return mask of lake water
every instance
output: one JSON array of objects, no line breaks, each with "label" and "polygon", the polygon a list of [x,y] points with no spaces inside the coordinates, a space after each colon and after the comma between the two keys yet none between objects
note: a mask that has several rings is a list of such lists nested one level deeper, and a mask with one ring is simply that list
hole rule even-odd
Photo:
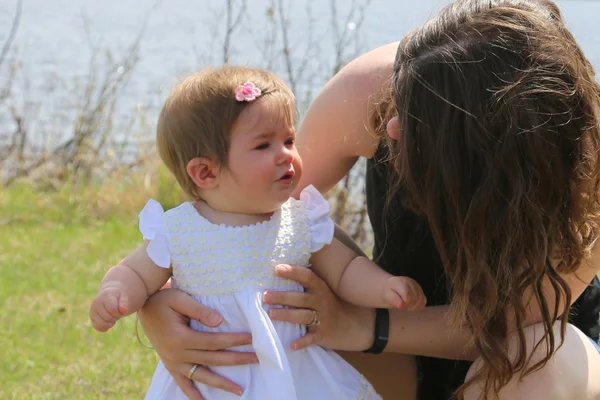
[{"label": "lake water", "polygon": [[[139,60],[119,106],[122,113],[127,113],[133,107],[148,107],[149,113],[154,116],[166,91],[178,78],[207,64],[219,64],[222,60],[225,19],[225,0],[24,0],[21,20],[15,43],[18,47],[18,58],[22,63],[23,72],[18,89],[27,92],[27,102],[55,103],[45,109],[54,109],[76,103],[77,99],[69,99],[78,92],[73,89],[73,82],[88,75],[91,48],[110,49],[116,59],[125,52],[146,23],[139,50]],[[310,99],[332,73],[336,61],[333,43],[331,2],[327,0],[283,0],[286,10],[292,66],[305,73],[298,79],[297,86]],[[352,3],[363,4],[365,0],[337,0],[337,21],[340,32],[346,26],[350,41],[341,59],[345,62],[355,54],[399,39],[409,30],[424,22],[429,16],[448,2],[441,0],[372,0],[364,12],[364,23],[360,26],[360,13],[347,17]],[[232,36],[230,51],[232,62],[268,66],[285,76],[286,67],[280,53],[268,56],[265,43],[274,42],[276,47],[281,45],[281,34],[272,34],[269,20],[278,23],[278,14],[268,16],[272,0],[248,0],[248,5]],[[558,0],[568,25],[595,66],[600,70],[600,31],[598,24],[600,1]],[[7,36],[15,10],[16,0],[0,0],[0,45]],[[49,97],[49,87],[56,88]],[[234,9],[241,3],[233,0]],[[306,47],[310,41],[312,50]]]}]

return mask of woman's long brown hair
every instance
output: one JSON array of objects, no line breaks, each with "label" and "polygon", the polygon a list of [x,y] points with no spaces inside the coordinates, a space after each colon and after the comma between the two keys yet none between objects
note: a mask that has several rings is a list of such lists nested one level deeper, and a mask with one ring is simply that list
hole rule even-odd
[{"label": "woman's long brown hair", "polygon": [[[477,374],[457,391],[458,396],[476,382],[487,393],[496,394],[517,373],[523,376],[545,365],[563,341],[572,297],[569,287],[560,274],[574,272],[588,255],[598,236],[600,173],[600,90],[591,65],[564,24],[558,8],[552,2],[540,0],[459,0],[448,6],[426,24],[408,35],[399,46],[392,86],[401,129],[399,140],[390,143],[398,181],[393,190],[403,189],[409,206],[427,218],[447,274],[451,296],[451,315],[456,327],[468,327],[484,364]],[[539,304],[545,333],[536,346],[545,357],[532,365],[528,361],[524,327],[531,304]],[[507,337],[516,331],[516,354],[507,354]],[[561,322],[560,337],[556,338],[552,327],[559,318]],[[549,290],[557,301],[548,301],[544,293]]]}]

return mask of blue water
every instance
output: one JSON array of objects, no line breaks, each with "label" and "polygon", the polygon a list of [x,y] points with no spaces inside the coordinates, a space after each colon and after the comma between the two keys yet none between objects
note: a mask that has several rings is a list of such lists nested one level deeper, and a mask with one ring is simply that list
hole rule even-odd
[{"label": "blue water", "polygon": [[[135,39],[146,21],[146,27],[141,40],[139,60],[119,106],[119,113],[131,113],[137,107],[148,107],[151,118],[155,114],[166,92],[177,79],[208,64],[219,64],[223,57],[222,44],[225,0],[68,0],[24,0],[20,27],[15,42],[25,79],[18,80],[18,89],[26,93],[26,102],[45,104],[46,115],[51,115],[53,110],[76,105],[79,99],[73,97],[74,87],[81,87],[84,82],[78,80],[88,75],[92,47],[101,50],[110,49],[117,61]],[[309,59],[297,84],[301,97],[311,98],[333,72],[334,60],[330,0],[289,0],[284,2],[288,19],[293,66],[297,68],[308,53]],[[448,0],[373,0],[364,12],[364,23],[360,29],[348,30],[351,41],[342,59],[346,61],[356,54],[399,39],[408,31],[422,23]],[[248,0],[249,5],[232,38],[230,61],[236,63],[268,66],[286,77],[284,60],[278,55],[270,62],[261,48],[267,38],[274,36],[269,33],[267,10],[272,0]],[[598,24],[600,1],[563,0],[558,2],[573,33],[594,65],[600,70],[600,30]],[[14,12],[16,0],[0,0],[0,44],[5,41]],[[352,1],[337,0],[337,21],[340,29],[360,22],[358,15],[347,17]],[[312,36],[312,53],[306,46]],[[281,35],[275,37],[276,45],[281,45]]]}]

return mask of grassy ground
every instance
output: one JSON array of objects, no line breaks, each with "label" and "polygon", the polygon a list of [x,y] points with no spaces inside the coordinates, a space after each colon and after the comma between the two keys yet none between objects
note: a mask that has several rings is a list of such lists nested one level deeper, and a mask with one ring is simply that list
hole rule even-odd
[{"label": "grassy ground", "polygon": [[141,346],[135,336],[135,316],[122,321],[106,334],[95,333],[88,320],[88,306],[106,269],[115,263],[141,240],[136,224],[136,213],[118,218],[109,214],[100,218],[82,207],[82,202],[65,193],[41,194],[26,187],[19,187],[0,193],[0,399],[127,399],[142,398],[148,385],[157,361],[154,352]]}]

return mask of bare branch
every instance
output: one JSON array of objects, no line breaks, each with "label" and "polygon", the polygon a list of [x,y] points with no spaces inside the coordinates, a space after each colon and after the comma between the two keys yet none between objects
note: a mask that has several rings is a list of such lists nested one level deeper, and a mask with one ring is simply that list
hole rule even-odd
[{"label": "bare branch", "polygon": [[12,22],[11,29],[2,49],[0,53],[0,67],[1,67],[11,47],[19,25],[22,12],[22,0],[17,0],[17,6],[15,15]]},{"label": "bare branch", "polygon": [[293,70],[291,56],[291,52],[289,44],[288,32],[289,28],[289,21],[286,19],[284,7],[283,0],[278,0],[278,12],[283,44],[282,52],[283,52],[285,62],[287,71],[288,79],[292,92],[296,93],[296,78]]},{"label": "bare branch", "polygon": [[[366,9],[370,4],[372,0],[365,0],[362,6],[357,5],[357,0],[352,0],[351,8],[349,10],[344,23],[343,29],[340,29],[338,21],[337,6],[337,0],[330,0],[332,32],[333,36],[335,52],[335,61],[333,70],[333,74],[336,74],[346,62],[345,57],[345,53],[348,47],[351,43],[350,31],[358,32],[364,21],[366,13]],[[349,58],[355,57],[360,50],[357,45],[353,54],[351,54]],[[358,18],[357,22],[352,21],[357,13],[358,14]],[[355,25],[350,29],[350,24]]]},{"label": "bare branch", "polygon": [[312,16],[312,12],[310,2],[307,2],[306,8],[305,8],[307,16],[308,21],[308,25],[306,28],[307,35],[305,36],[306,40],[306,50],[296,70],[296,81],[304,81],[303,77],[305,72],[307,71],[307,66],[310,59],[311,61],[311,54],[317,47],[313,37],[313,31],[314,19]]},{"label": "bare branch", "polygon": [[224,41],[223,48],[223,63],[228,63],[230,59],[230,44],[233,33],[237,27],[238,27],[242,17],[244,15],[246,7],[246,0],[241,0],[241,5],[238,13],[234,21],[233,14],[233,0],[227,0],[227,8],[226,13],[227,23]]},{"label": "bare branch", "polygon": [[276,56],[276,51],[275,46],[277,42],[278,29],[277,22],[275,19],[275,9],[277,8],[275,0],[270,0],[265,12],[266,20],[264,26],[260,26],[260,33],[262,37],[257,36],[253,24],[249,24],[248,29],[255,36],[256,45],[261,54],[261,57],[264,63],[264,68],[271,70],[274,68],[274,59]]}]

